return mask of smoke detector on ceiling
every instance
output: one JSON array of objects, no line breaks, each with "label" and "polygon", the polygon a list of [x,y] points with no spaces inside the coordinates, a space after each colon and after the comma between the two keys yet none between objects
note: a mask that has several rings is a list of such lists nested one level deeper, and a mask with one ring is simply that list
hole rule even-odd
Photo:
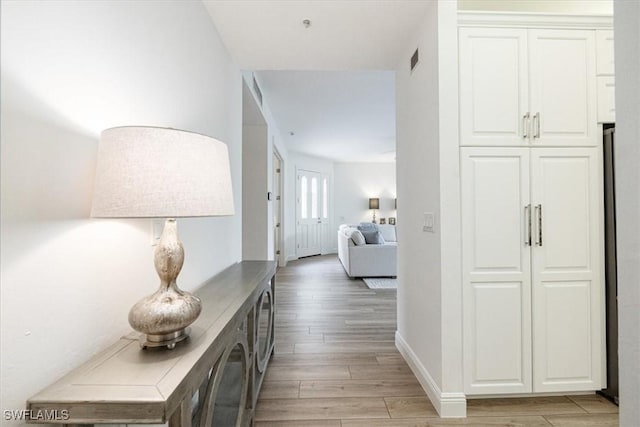
[{"label": "smoke detector on ceiling", "polygon": [[302,21],[302,25],[303,24],[305,28],[309,28],[311,25],[311,21],[309,19],[305,19]]}]

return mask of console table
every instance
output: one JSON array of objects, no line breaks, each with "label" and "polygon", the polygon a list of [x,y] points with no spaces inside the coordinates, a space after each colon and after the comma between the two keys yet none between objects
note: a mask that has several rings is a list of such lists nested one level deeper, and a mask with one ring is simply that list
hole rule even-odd
[{"label": "console table", "polygon": [[275,280],[276,263],[271,261],[245,261],[233,265],[209,280],[195,293],[202,301],[202,314],[191,327],[190,337],[172,350],[166,348],[141,350],[137,332],[126,336],[87,362],[27,401],[27,409],[35,413],[39,411],[57,415],[54,421],[29,421],[66,424],[167,423],[172,427],[205,426],[246,426],[251,424],[258,395],[267,366],[274,349]]}]

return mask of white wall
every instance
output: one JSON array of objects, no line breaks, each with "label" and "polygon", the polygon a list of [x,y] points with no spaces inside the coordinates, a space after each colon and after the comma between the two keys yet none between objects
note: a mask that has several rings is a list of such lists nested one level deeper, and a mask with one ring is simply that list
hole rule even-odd
[{"label": "white wall", "polygon": [[236,208],[235,217],[178,220],[187,258],[178,284],[186,290],[195,289],[208,277],[240,259],[241,207],[241,75],[232,63],[203,5],[198,2],[129,2],[94,1],[88,2],[2,2],[1,19],[1,243],[1,409],[24,409],[26,399],[129,331],[127,311],[139,298],[156,290],[159,280],[154,272],[149,220],[90,220],[89,213],[99,131],[118,125],[154,125],[187,129],[213,136],[229,144]]},{"label": "white wall", "polygon": [[[287,148],[284,144],[282,134],[274,118],[269,105],[269,99],[263,96],[262,105],[259,105],[253,86],[254,74],[250,71],[242,71],[243,78],[252,97],[261,119],[267,125],[267,137],[266,154],[261,152],[258,156],[266,156],[266,173],[263,173],[267,192],[274,192],[273,185],[273,154],[274,150],[279,153],[283,163],[281,178],[283,182],[283,193],[280,198],[283,202],[281,214],[282,237],[281,241],[283,247],[280,258],[280,265],[286,265],[287,258],[286,253],[295,252],[295,246],[291,247],[295,242],[295,228],[288,215],[293,212],[295,201],[295,193],[291,193],[291,188],[286,183],[291,180],[295,180],[295,175],[290,175],[292,169],[287,167],[289,163],[289,156]],[[274,246],[274,235],[273,210],[273,203],[268,201],[266,219],[267,241],[267,259],[275,259]]]},{"label": "white wall", "polygon": [[616,83],[616,149],[615,153],[616,171],[616,217],[618,234],[617,239],[619,325],[620,411],[620,426],[625,427],[640,426],[640,405],[638,405],[640,393],[640,234],[640,176],[638,166],[640,162],[640,63],[640,30],[638,26],[640,22],[640,2],[634,1],[616,0],[614,18],[615,41]]},{"label": "white wall", "polygon": [[267,194],[269,181],[268,164],[272,159],[267,156],[268,150],[268,129],[266,124],[261,125],[253,124],[243,124],[242,131],[242,155],[243,159],[242,166],[243,170],[242,193],[243,206],[242,231],[242,260],[273,260],[273,244],[269,245],[271,228],[269,226],[269,218]]},{"label": "white wall", "polygon": [[397,213],[394,204],[396,196],[396,170],[395,163],[334,163],[334,211],[335,215],[334,232],[341,223],[356,224],[363,221],[372,221],[372,211],[368,209],[368,198],[380,198],[380,208],[376,213],[376,219],[383,218],[396,217]]},{"label": "white wall", "polygon": [[[462,379],[462,309],[461,304],[459,174],[457,120],[457,18],[456,3],[431,1],[421,31],[410,45],[396,71],[397,119],[398,232],[399,236],[398,255],[398,322],[397,345],[409,363],[441,416],[465,416],[466,408]],[[423,215],[427,212],[435,213],[435,233],[423,232]],[[418,46],[420,61],[412,73],[409,69],[409,59]]]},{"label": "white wall", "polygon": [[[442,382],[441,325],[441,270],[439,218],[436,218],[436,233],[426,233],[422,231],[424,212],[440,213],[440,201],[439,122],[437,18],[438,6],[437,1],[430,1],[430,6],[419,35],[404,54],[396,71],[397,135],[396,153],[398,201],[398,333],[410,348],[436,385],[441,388]],[[416,48],[419,48],[420,63],[410,72],[409,59]]]}]

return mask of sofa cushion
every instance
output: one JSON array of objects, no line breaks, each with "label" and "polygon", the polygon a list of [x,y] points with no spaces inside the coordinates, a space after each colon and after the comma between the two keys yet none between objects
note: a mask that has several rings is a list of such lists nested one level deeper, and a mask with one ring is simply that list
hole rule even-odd
[{"label": "sofa cushion", "polygon": [[353,242],[356,246],[361,246],[366,244],[367,243],[364,236],[363,236],[362,232],[356,229],[352,229],[354,230],[348,230],[351,232],[346,236],[350,237]]},{"label": "sofa cushion", "polygon": [[378,229],[382,235],[386,243],[387,242],[396,242],[397,240],[396,231],[396,227],[393,225],[380,225],[379,224]]},{"label": "sofa cushion", "polygon": [[378,227],[377,224],[372,223],[368,222],[363,222],[359,224],[357,228],[361,231],[378,231]]},{"label": "sofa cushion", "polygon": [[367,244],[383,244],[386,242],[385,241],[382,235],[379,231],[362,231],[361,233],[364,237],[365,240]]}]

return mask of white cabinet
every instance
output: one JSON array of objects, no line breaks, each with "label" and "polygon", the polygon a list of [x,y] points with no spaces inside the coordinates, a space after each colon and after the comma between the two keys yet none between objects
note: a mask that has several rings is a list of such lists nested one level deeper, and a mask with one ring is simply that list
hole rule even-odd
[{"label": "white cabinet", "polygon": [[603,123],[611,123],[615,122],[615,79],[614,75],[615,71],[614,60],[614,36],[612,30],[598,30],[596,33],[597,57],[597,84],[598,122]]},{"label": "white cabinet", "polygon": [[463,275],[463,317],[465,394],[525,393],[532,390],[531,331],[531,280],[528,217],[530,211],[529,188],[529,148],[463,148],[461,169],[462,193]]},{"label": "white cabinet", "polygon": [[465,147],[461,150],[463,264],[463,319],[465,394],[489,394],[589,390],[599,389],[602,382],[601,363],[602,320],[601,295],[601,222],[596,148],[489,148]]},{"label": "white cabinet", "polygon": [[598,157],[594,149],[531,149],[531,196],[533,208],[534,238],[532,249],[532,298],[534,302],[532,311],[534,343],[533,348],[534,392],[555,392],[599,389],[601,385],[602,312],[601,248],[601,225]]},{"label": "white cabinet", "polygon": [[526,143],[528,128],[524,115],[529,111],[528,98],[527,31],[518,29],[461,28],[459,40],[460,124],[461,145],[521,145]]},{"label": "white cabinet", "polygon": [[614,34],[613,30],[597,30],[596,33],[597,57],[597,75],[606,75],[611,76],[615,75],[614,46]]},{"label": "white cabinet", "polygon": [[603,123],[615,123],[615,76],[597,76],[598,88],[598,122]]},{"label": "white cabinet", "polygon": [[460,145],[468,146],[596,146],[599,140],[597,120],[595,32],[586,30],[539,30],[499,28],[459,28],[460,103]]}]

